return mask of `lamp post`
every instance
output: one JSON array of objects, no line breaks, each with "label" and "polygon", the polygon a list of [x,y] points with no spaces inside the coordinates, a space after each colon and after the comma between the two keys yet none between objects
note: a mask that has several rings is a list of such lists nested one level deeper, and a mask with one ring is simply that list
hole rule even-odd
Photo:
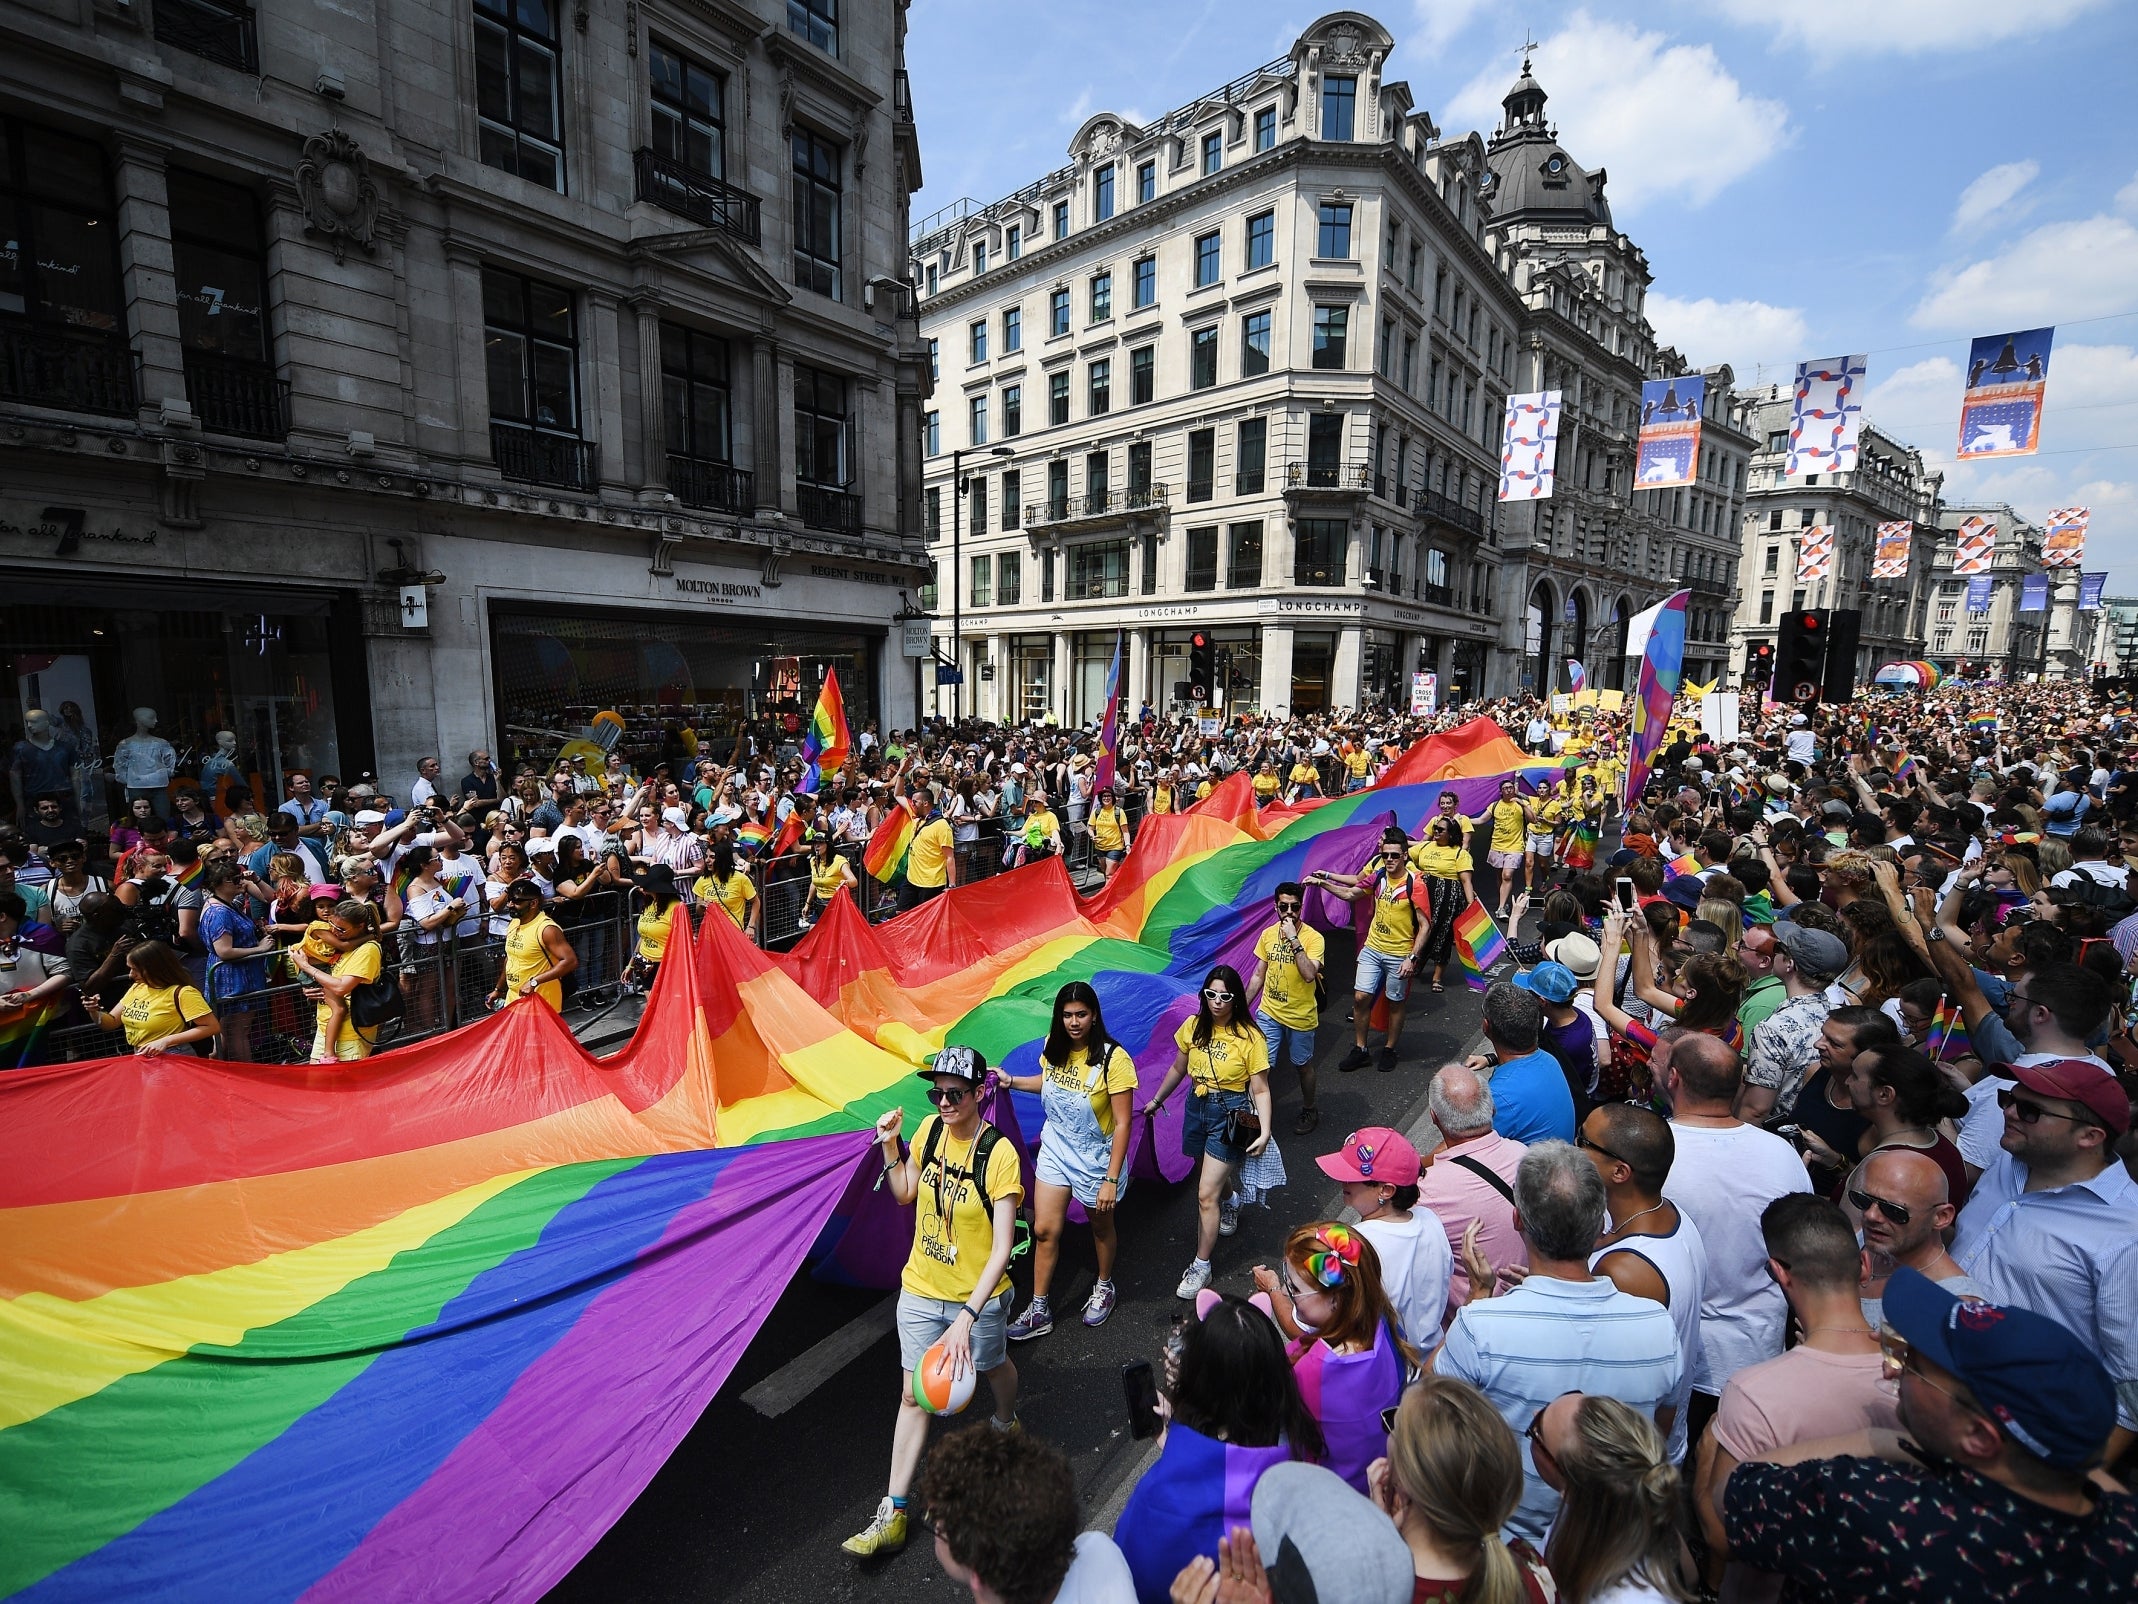
[{"label": "lamp post", "polygon": [[[953,571],[952,582],[953,626],[952,665],[956,676],[953,681],[953,724],[962,722],[963,656],[962,651],[962,505],[965,492],[965,482],[962,472],[962,458],[966,453],[965,447],[953,450]],[[1007,445],[987,448],[986,455],[997,458],[1013,457],[1014,453]]]}]

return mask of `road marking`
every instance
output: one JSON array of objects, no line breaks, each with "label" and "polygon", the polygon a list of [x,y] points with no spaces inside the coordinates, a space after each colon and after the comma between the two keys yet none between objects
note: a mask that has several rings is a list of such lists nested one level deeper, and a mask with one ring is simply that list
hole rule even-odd
[{"label": "road marking", "polygon": [[768,1418],[776,1418],[796,1406],[895,1327],[897,1297],[893,1294],[841,1327],[743,1393],[740,1400]]}]

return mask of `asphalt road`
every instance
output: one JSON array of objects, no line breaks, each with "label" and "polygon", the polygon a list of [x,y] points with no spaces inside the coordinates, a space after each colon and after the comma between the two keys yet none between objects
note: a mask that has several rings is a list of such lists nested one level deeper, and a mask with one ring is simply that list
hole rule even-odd
[{"label": "asphalt road", "polygon": [[[550,1595],[557,1601],[734,1601],[739,1604],[789,1604],[797,1600],[960,1600],[970,1596],[941,1575],[927,1534],[917,1527],[904,1553],[869,1565],[852,1560],[837,1545],[867,1522],[882,1494],[900,1376],[895,1338],[881,1309],[889,1293],[827,1287],[803,1275],[790,1285],[725,1386],[634,1506]],[[1156,1359],[1182,1308],[1173,1291],[1194,1246],[1193,1188],[1186,1182],[1135,1187],[1120,1208],[1119,1304],[1107,1325],[1089,1331],[1076,1316],[1095,1276],[1088,1233],[1070,1228],[1053,1290],[1058,1323],[1049,1337],[1013,1346],[1024,1425],[1070,1455],[1090,1523],[1108,1527],[1146,1446],[1129,1437],[1119,1377],[1123,1363]],[[1276,1078],[1276,1125],[1290,1180],[1267,1208],[1247,1208],[1236,1236],[1220,1240],[1214,1258],[1217,1287],[1245,1294],[1252,1265],[1273,1262],[1290,1227],[1334,1211],[1336,1188],[1311,1162],[1361,1125],[1406,1125],[1422,1108],[1431,1072],[1476,1040],[1479,998],[1454,981],[1440,997],[1420,989],[1405,1025],[1397,1069],[1338,1074],[1333,1067],[1349,1045],[1348,1003],[1333,999],[1318,1040],[1320,1128],[1309,1137],[1290,1134],[1300,1098],[1289,1069]],[[774,1419],[744,1401],[744,1395],[824,1339],[846,1329],[853,1356]],[[1334,975],[1349,976],[1348,940],[1331,942]],[[1017,1308],[1027,1300],[1030,1272],[1019,1265]],[[848,1326],[876,1311],[877,1335]]]}]

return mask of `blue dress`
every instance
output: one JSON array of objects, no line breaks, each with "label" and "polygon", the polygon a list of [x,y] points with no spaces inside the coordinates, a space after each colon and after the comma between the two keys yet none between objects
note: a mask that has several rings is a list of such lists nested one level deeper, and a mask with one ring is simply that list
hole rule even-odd
[{"label": "blue dress", "polygon": [[229,1011],[228,1000],[238,994],[263,990],[267,984],[266,959],[258,957],[232,961],[212,957],[217,941],[226,935],[241,949],[259,945],[261,938],[259,925],[247,915],[214,896],[207,898],[199,919],[200,937],[210,953],[206,990],[209,1002],[218,1013]]}]

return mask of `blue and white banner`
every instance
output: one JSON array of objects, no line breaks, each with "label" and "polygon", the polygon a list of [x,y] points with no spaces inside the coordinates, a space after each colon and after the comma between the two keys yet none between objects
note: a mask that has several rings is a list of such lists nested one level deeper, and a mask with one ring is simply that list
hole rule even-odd
[{"label": "blue and white banner", "polygon": [[1788,451],[1784,471],[1787,476],[1853,471],[1856,467],[1862,412],[1861,400],[1867,366],[1866,355],[1851,355],[1800,363],[1796,371]]},{"label": "blue and white banner", "polygon": [[1700,375],[1685,375],[1673,378],[1649,380],[1643,384],[1634,489],[1651,489],[1695,483],[1698,475],[1701,425],[1706,379]]},{"label": "blue and white banner", "polygon": [[1966,601],[1966,609],[1970,614],[1986,615],[1991,607],[1994,579],[1988,575],[1969,579]]},{"label": "blue and white banner", "polygon": [[2046,575],[2037,574],[2023,577],[2020,605],[2021,612],[2046,611],[2049,601],[2049,589]]},{"label": "blue and white banner", "polygon": [[2078,606],[2080,611],[2095,611],[2100,610],[2107,575],[2106,571],[2096,572],[2082,572]]},{"label": "blue and white banner", "polygon": [[2048,327],[1975,338],[1972,344],[1963,397],[1957,456],[1966,459],[2033,454],[2037,448],[2054,328]]}]

